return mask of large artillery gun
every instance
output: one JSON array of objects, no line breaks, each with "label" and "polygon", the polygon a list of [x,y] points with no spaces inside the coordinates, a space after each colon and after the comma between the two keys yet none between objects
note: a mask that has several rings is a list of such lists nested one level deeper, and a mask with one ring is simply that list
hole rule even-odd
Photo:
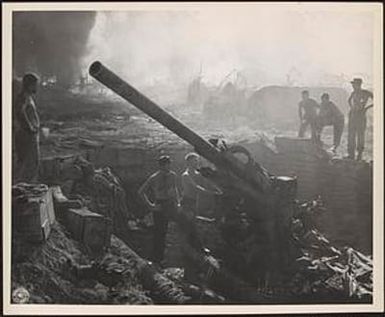
[{"label": "large artillery gun", "polygon": [[[272,189],[275,177],[273,177],[257,163],[252,160],[251,156],[245,148],[240,149],[240,145],[235,148],[221,149],[203,138],[165,111],[151,100],[99,62],[94,62],[90,67],[89,71],[92,76],[104,85],[109,88],[130,103],[148,115],[187,142],[192,145],[197,153],[212,163],[221,171],[233,180],[236,179],[237,186],[244,195],[254,200],[260,207],[264,206],[264,208],[259,208],[259,213],[266,213],[271,201]],[[233,154],[241,152],[247,155],[248,161],[245,165]]]},{"label": "large artillery gun", "polygon": [[[227,147],[206,140],[168,113],[97,60],[89,68],[90,75],[134,106],[141,110],[194,147],[195,151],[214,165],[215,169],[202,170],[202,175],[215,182],[224,192],[222,205],[224,214],[230,213],[234,210],[239,210],[240,201],[242,210],[246,213],[252,224],[250,232],[259,244],[256,248],[260,247],[265,250],[264,255],[257,251],[254,256],[254,261],[262,261],[266,262],[263,270],[267,270],[274,275],[280,271],[280,267],[284,266],[287,260],[289,233],[289,224],[291,217],[291,208],[296,192],[296,179],[285,177],[277,177],[270,174],[254,160],[248,150],[238,145]],[[239,158],[239,154],[247,157],[246,164]]]}]

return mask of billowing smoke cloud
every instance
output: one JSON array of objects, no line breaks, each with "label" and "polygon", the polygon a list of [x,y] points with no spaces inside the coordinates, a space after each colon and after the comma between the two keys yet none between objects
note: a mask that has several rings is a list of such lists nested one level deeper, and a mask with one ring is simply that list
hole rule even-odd
[{"label": "billowing smoke cloud", "polygon": [[81,73],[80,59],[86,52],[87,44],[89,33],[93,26],[95,21],[96,12],[35,11],[29,12],[15,12],[13,15],[13,68],[15,76],[20,76],[27,71],[34,71],[43,76],[56,76],[59,84],[67,85],[78,79]]},{"label": "billowing smoke cloud", "polygon": [[193,34],[188,32],[191,28],[191,24],[194,19],[193,13],[185,12],[159,12],[129,11],[127,12],[98,12],[96,22],[89,39],[89,49],[90,53],[84,60],[84,68],[86,69],[92,60],[98,59],[115,69],[124,74],[127,79],[133,80],[140,85],[167,84],[182,83],[186,74],[191,74],[199,69],[201,56],[195,54],[196,46]]},{"label": "billowing smoke cloud", "polygon": [[250,86],[281,85],[340,85],[347,82],[354,76],[363,77],[366,83],[371,80],[373,47],[373,17],[370,12],[354,11],[313,10],[307,5],[289,7],[255,5],[247,8],[207,8],[179,11],[149,11],[62,12],[45,11],[15,12],[13,16],[13,68],[16,75],[20,76],[26,71],[35,71],[45,76],[55,75],[62,84],[69,84],[86,72],[91,61],[98,59],[110,66],[136,85],[143,86],[165,85],[179,89],[200,73],[206,83],[217,85],[226,75],[235,69],[241,72]]},{"label": "billowing smoke cloud", "polygon": [[348,82],[352,76],[362,76],[366,83],[371,77],[372,72],[373,40],[373,15],[369,12],[319,9],[311,9],[311,6],[296,6],[281,8],[277,6],[255,6],[248,8],[203,8],[193,11],[156,11],[98,12],[95,25],[91,32],[89,43],[90,53],[84,60],[84,69],[93,59],[99,59],[117,70],[128,80],[132,80],[139,86],[159,82],[172,86],[187,82],[202,70],[203,80],[217,85],[230,72],[234,69],[240,70],[247,79],[250,86],[260,86],[276,84],[305,86],[314,85],[341,85]]}]

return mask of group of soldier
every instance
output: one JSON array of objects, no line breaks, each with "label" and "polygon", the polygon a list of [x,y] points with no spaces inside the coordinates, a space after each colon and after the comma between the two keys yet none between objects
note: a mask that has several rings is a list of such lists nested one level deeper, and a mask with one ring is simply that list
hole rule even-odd
[{"label": "group of soldier", "polygon": [[[183,222],[193,222],[197,214],[198,194],[202,192],[212,195],[221,195],[221,190],[214,185],[208,187],[198,169],[200,158],[198,154],[192,152],[185,156],[186,165],[186,169],[181,176],[182,192],[178,191],[177,180],[178,176],[175,172],[171,170],[171,158],[166,155],[162,155],[158,160],[159,169],[146,180],[139,190],[139,194],[142,199],[149,210],[153,211],[154,227],[152,260],[156,263],[160,263],[163,261],[168,224],[170,220],[175,220],[180,224]],[[184,230],[191,230],[193,227],[185,225]],[[152,200],[149,199],[149,193],[152,193]],[[180,215],[184,215],[182,221]]]},{"label": "group of soldier", "polygon": [[[200,157],[195,153],[189,153],[185,158],[187,168],[181,176],[182,190],[180,194],[177,184],[178,175],[171,170],[171,160],[169,156],[163,155],[158,160],[159,170],[149,177],[139,190],[139,195],[143,200],[148,209],[153,212],[154,225],[153,246],[153,261],[159,263],[163,260],[165,248],[165,242],[169,221],[181,212],[190,220],[195,219],[199,192],[204,192],[210,195],[221,195],[220,190],[212,184],[207,186],[199,172],[198,166]],[[17,167],[14,171],[16,181],[31,182],[37,181],[39,166],[39,138],[40,122],[34,99],[39,83],[38,77],[33,74],[26,74],[22,81],[22,89],[15,99],[13,111],[15,162]],[[334,126],[334,141],[333,150],[335,151],[340,144],[342,134],[344,127],[344,115],[332,101],[327,93],[322,94],[320,104],[311,98],[308,91],[302,91],[302,101],[299,104],[299,114],[301,121],[299,137],[303,137],[307,127],[311,127],[312,138],[315,142],[320,143],[322,130],[325,126]],[[366,112],[373,104],[367,105],[369,100],[373,98],[373,94],[367,90],[361,88],[362,80],[357,78],[352,81],[353,91],[348,101],[350,107],[348,127],[348,158],[361,160],[364,147],[366,123]],[[152,191],[152,196],[148,194]]]},{"label": "group of soldier", "polygon": [[[153,261],[159,263],[163,258],[165,247],[165,239],[169,222],[182,208],[184,213],[190,221],[195,218],[198,193],[200,191],[215,195],[220,193],[219,189],[211,189],[202,185],[202,178],[198,171],[199,157],[196,153],[190,153],[185,157],[187,168],[181,177],[183,192],[179,193],[177,185],[177,174],[171,170],[171,160],[169,156],[161,156],[158,160],[159,170],[152,175],[148,179],[139,190],[139,194],[143,199],[149,210],[153,211],[154,227]],[[40,121],[35,101],[35,97],[39,84],[39,78],[30,72],[23,77],[21,89],[14,101],[13,114],[13,125],[14,167],[13,174],[14,182],[26,182],[33,183],[38,180],[38,176],[40,157],[39,143]],[[150,190],[153,194],[154,200],[152,201],[147,197]]]},{"label": "group of soldier", "polygon": [[[322,144],[321,139],[322,130],[326,126],[333,126],[333,144],[332,151],[335,153],[340,144],[344,126],[344,115],[336,105],[331,101],[328,93],[322,93],[320,105],[313,99],[309,97],[309,92],[305,89],[302,93],[302,99],[299,104],[300,129],[297,135],[302,138],[308,126],[311,128],[311,139],[318,144]],[[348,120],[348,144],[347,148],[348,154],[347,158],[361,160],[365,144],[366,120],[366,112],[373,104],[368,105],[368,101],[373,99],[373,94],[369,91],[362,88],[362,79],[356,78],[351,82],[353,90],[348,100],[348,103],[350,108]]]}]

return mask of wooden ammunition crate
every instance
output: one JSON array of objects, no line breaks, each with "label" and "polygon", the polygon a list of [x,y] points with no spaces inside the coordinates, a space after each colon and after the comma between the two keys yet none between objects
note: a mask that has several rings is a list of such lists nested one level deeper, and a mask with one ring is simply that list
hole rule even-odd
[{"label": "wooden ammunition crate", "polygon": [[71,235],[74,239],[78,241],[82,241],[82,237],[83,233],[85,216],[85,211],[82,211],[82,209],[75,209],[69,208],[65,214],[65,218],[64,222],[67,229],[71,234]]},{"label": "wooden ammunition crate", "polygon": [[25,202],[18,202],[13,199],[12,208],[12,229],[15,233],[17,235],[34,242],[39,242],[47,239],[51,230],[51,226],[55,220],[55,215],[52,196],[52,192],[49,188],[48,192],[43,193],[39,196],[29,197]]},{"label": "wooden ammunition crate", "polygon": [[89,247],[93,250],[103,249],[103,247],[109,247],[111,238],[112,230],[112,224],[110,220],[104,217],[97,215],[99,217],[93,216],[92,218],[88,218],[85,224],[83,234],[83,243]]},{"label": "wooden ammunition crate", "polygon": [[112,232],[112,225],[111,220],[99,214],[93,212],[85,208],[77,209],[69,208],[65,216],[65,225],[67,229],[71,234],[74,239],[82,243],[88,247],[93,251],[100,251],[109,246]]}]

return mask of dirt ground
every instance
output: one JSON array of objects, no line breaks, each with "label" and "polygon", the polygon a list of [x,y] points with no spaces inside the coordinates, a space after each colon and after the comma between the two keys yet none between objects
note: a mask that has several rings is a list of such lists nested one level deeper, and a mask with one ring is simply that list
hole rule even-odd
[{"label": "dirt ground", "polygon": [[[67,91],[59,90],[47,90],[40,93],[38,102],[43,126],[49,128],[49,135],[47,139],[42,136],[42,156],[55,154],[79,152],[78,143],[85,142],[90,140],[96,143],[106,143],[110,145],[118,143],[151,150],[161,145],[168,147],[185,142],[152,119],[119,97],[112,95],[87,95],[73,94]],[[205,138],[219,137],[225,139],[230,144],[241,142],[245,140],[251,141],[262,137],[272,140],[277,136],[296,136],[298,127],[292,124],[265,122],[263,128],[259,126],[253,118],[236,116],[230,117],[227,121],[219,120],[215,117],[207,118],[199,110],[187,108],[183,105],[160,105],[183,123]],[[372,142],[373,138],[372,113],[368,112],[368,125],[366,137],[366,147],[364,158],[372,161]],[[333,127],[325,127],[322,138],[326,148],[332,147]],[[345,118],[345,127],[339,152],[340,157],[346,155],[347,135],[347,118]]]},{"label": "dirt ground", "polygon": [[[84,303],[95,304],[109,303],[132,304],[149,304],[153,303],[151,299],[138,281],[136,267],[129,262],[125,263],[125,269],[131,272],[130,278],[125,279],[124,284],[114,286],[121,289],[118,297],[114,295],[114,289],[104,282],[99,281],[95,276],[83,278],[71,273],[67,261],[81,265],[89,265],[94,258],[88,254],[82,245],[72,240],[60,224],[55,224],[52,229],[49,239],[44,243],[38,245],[15,239],[13,247],[12,270],[12,291],[21,287],[26,289],[30,295],[29,303],[66,304],[80,304]],[[114,237],[111,243],[111,248],[106,257],[114,255],[123,258],[120,240]]]}]

